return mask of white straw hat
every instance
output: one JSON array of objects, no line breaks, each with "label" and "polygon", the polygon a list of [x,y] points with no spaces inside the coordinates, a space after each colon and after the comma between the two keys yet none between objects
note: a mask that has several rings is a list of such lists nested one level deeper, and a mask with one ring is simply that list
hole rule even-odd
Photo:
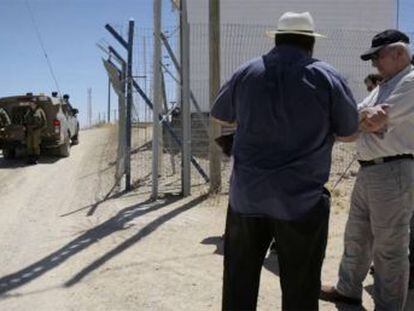
[{"label": "white straw hat", "polygon": [[274,38],[275,35],[280,34],[294,34],[325,38],[327,37],[314,31],[314,22],[312,17],[309,12],[300,13],[290,12],[285,12],[280,18],[278,22],[278,26],[277,30],[270,30],[266,31],[267,36]]}]

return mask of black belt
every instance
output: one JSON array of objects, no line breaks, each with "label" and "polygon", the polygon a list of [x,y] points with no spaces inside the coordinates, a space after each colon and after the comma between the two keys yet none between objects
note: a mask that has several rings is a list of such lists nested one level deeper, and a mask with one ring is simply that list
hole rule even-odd
[{"label": "black belt", "polygon": [[358,160],[359,163],[362,167],[367,166],[368,166],[390,162],[402,159],[414,159],[414,156],[411,154],[400,154],[402,155],[390,156],[386,157],[378,158],[371,160],[366,161]]}]

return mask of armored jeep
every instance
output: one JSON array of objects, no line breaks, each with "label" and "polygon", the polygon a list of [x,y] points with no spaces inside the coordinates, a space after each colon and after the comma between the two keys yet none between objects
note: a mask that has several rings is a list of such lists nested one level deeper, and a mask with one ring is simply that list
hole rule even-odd
[{"label": "armored jeep", "polygon": [[57,93],[53,92],[51,97],[43,94],[35,95],[28,93],[25,95],[0,98],[0,107],[8,116],[9,122],[0,126],[0,149],[2,149],[4,158],[14,158],[17,151],[26,149],[26,132],[24,124],[24,117],[30,107],[30,102],[35,102],[42,108],[46,115],[47,125],[41,136],[41,149],[54,149],[61,157],[68,157],[70,153],[70,147],[79,143],[79,123],[77,119],[78,110],[72,107],[69,101],[67,94],[60,98]]}]

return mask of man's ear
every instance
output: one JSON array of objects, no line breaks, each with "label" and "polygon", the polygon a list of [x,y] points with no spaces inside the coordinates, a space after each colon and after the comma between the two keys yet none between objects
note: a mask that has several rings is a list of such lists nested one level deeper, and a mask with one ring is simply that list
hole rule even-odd
[{"label": "man's ear", "polygon": [[400,58],[404,56],[406,52],[404,48],[405,47],[400,46],[396,46],[395,49],[395,56],[396,58]]},{"label": "man's ear", "polygon": [[398,45],[395,49],[395,54],[398,56],[396,57],[401,57],[402,55],[402,48],[399,46]]}]

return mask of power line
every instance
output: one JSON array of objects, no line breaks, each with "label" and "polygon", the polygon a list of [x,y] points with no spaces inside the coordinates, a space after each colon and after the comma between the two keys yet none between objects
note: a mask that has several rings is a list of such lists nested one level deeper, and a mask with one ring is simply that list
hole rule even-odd
[{"label": "power line", "polygon": [[55,75],[49,58],[46,51],[40,32],[34,17],[34,15],[28,2],[28,0],[26,0],[25,3],[29,12],[36,34],[43,52],[48,66],[50,72],[53,79],[58,92],[61,97],[61,94],[58,82]]}]

